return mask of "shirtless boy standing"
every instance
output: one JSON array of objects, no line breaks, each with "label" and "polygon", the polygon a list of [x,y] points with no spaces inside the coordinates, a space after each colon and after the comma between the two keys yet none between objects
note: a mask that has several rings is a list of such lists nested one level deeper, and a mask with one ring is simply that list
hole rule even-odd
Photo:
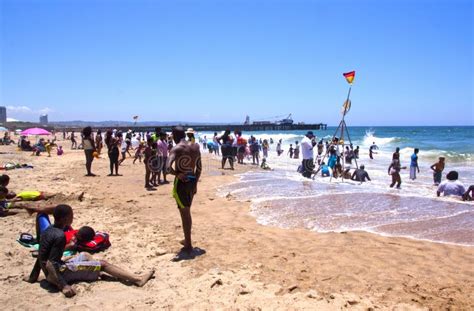
[{"label": "shirtless boy standing", "polygon": [[185,140],[185,129],[179,126],[172,129],[172,136],[176,145],[171,149],[168,160],[168,170],[170,174],[175,175],[173,194],[180,212],[184,234],[183,251],[187,253],[192,253],[193,249],[191,237],[192,220],[190,210],[192,204],[193,198],[197,191],[197,186],[201,173],[202,168],[199,144],[194,144]]}]

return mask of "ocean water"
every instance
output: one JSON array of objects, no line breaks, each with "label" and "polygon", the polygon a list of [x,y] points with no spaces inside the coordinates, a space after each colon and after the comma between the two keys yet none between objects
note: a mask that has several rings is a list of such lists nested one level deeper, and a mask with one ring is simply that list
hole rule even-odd
[{"label": "ocean water", "polygon": [[[290,159],[286,152],[291,144],[301,140],[306,131],[273,132],[244,132],[244,136],[254,135],[258,139],[273,138],[274,143],[270,148],[268,162],[273,171],[264,171],[253,165],[251,170],[239,176],[239,181],[219,188],[220,195],[231,194],[239,200],[252,200],[251,212],[260,224],[289,228],[303,228],[319,232],[336,232],[360,230],[391,236],[401,236],[440,242],[474,246],[474,204],[451,197],[437,197],[432,172],[429,167],[441,156],[446,157],[446,167],[443,173],[443,181],[447,172],[454,170],[458,171],[460,176],[459,180],[467,187],[474,183],[474,127],[348,127],[353,145],[360,147],[359,165],[363,163],[372,180],[363,184],[346,180],[325,178],[318,176],[313,180],[306,179],[295,171],[302,160]],[[401,189],[390,189],[391,177],[386,173],[396,146],[400,148],[400,159],[402,166],[410,166],[410,158],[414,148],[419,148],[419,162],[420,172],[414,182],[409,179],[409,170],[401,170],[402,184]],[[330,126],[327,130],[314,132],[318,139],[330,139],[334,134],[336,128]],[[373,142],[380,148],[371,160],[368,155],[368,149]],[[280,157],[276,153],[276,142],[282,138],[284,152]],[[212,137],[212,133],[199,133],[200,136]]]}]

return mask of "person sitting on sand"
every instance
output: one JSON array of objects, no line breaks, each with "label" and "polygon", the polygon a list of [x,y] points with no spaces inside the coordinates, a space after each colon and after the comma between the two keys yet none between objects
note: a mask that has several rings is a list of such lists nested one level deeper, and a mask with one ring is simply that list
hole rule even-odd
[{"label": "person sitting on sand", "polygon": [[365,166],[363,165],[362,164],[359,168],[354,171],[351,177],[351,180],[362,182],[365,182],[366,180],[371,181],[371,180],[368,174],[365,170]]},{"label": "person sitting on sand", "polygon": [[[128,281],[135,285],[140,287],[146,284],[154,274],[154,269],[140,276],[140,277],[124,270],[103,260],[94,260],[90,254],[83,252],[69,259],[62,260],[63,253],[66,245],[66,238],[64,232],[64,228],[70,226],[73,221],[73,212],[71,207],[67,205],[57,205],[53,211],[54,221],[54,225],[50,226],[41,234],[38,259],[42,270],[46,276],[47,281],[58,288],[67,298],[72,297],[77,294],[74,288],[69,284],[80,281],[87,281],[89,282],[99,280],[100,272],[104,272],[122,281]],[[32,283],[37,281],[33,278],[29,278],[26,280]]]},{"label": "person sitting on sand", "polygon": [[267,158],[263,158],[261,164],[261,166],[260,167],[265,170],[274,170],[267,164],[266,159]]},{"label": "person sitting on sand", "polygon": [[437,194],[438,198],[442,192],[444,196],[459,196],[461,197],[465,194],[466,190],[464,185],[460,182],[458,180],[459,175],[457,171],[451,171],[446,175],[447,181],[442,182],[439,186],[437,190]]},{"label": "person sitting on sand", "polygon": [[[75,230],[70,226],[64,228],[64,233],[66,240],[65,250],[69,250],[73,251],[77,250],[80,244],[84,244],[93,240],[96,235],[96,233],[94,229],[88,226],[83,226],[78,229],[79,230]],[[37,237],[40,238],[42,233],[51,226],[49,215],[53,214],[54,210],[57,206],[49,206],[47,207],[25,207],[29,214],[37,213],[35,224]]]},{"label": "person sitting on sand", "polygon": [[58,146],[57,153],[58,156],[60,156],[64,154],[64,152],[62,148],[62,146]]},{"label": "person sitting on sand", "polygon": [[[8,187],[10,181],[10,177],[8,175],[4,174],[2,175],[0,175],[0,186],[7,187]],[[10,191],[6,197],[8,200],[12,199],[16,197],[16,193]]]},{"label": "person sitting on sand", "polygon": [[2,186],[0,186],[0,217],[4,217],[14,215],[18,214],[16,213],[18,212],[11,211],[12,204],[6,199],[8,195],[8,190],[6,187]]}]

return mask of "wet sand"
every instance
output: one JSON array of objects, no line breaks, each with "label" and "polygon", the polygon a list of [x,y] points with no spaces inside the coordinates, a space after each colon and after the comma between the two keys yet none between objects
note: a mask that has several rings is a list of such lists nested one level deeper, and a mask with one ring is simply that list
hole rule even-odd
[{"label": "wet sand", "polygon": [[[185,309],[203,310],[226,309],[297,309],[318,310],[351,309],[358,310],[381,309],[411,310],[422,309],[448,309],[466,310],[474,308],[474,248],[427,242],[404,238],[385,237],[363,232],[331,233],[321,234],[301,229],[285,229],[259,225],[249,212],[250,202],[238,202],[231,196],[221,197],[217,195],[217,187],[235,181],[235,173],[244,172],[249,166],[239,166],[236,171],[220,170],[218,161],[205,156],[204,172],[192,210],[194,246],[205,250],[206,254],[187,261],[175,262],[170,261],[179,250],[182,232],[179,214],[171,194],[171,184],[159,186],[155,192],[144,190],[144,167],[128,158],[120,169],[121,177],[108,177],[108,158],[104,157],[93,162],[93,171],[100,176],[93,178],[84,177],[84,152],[65,149],[66,154],[61,157],[31,157],[29,153],[18,153],[12,146],[0,146],[0,151],[15,154],[0,154],[0,161],[30,162],[36,168],[7,171],[11,178],[10,189],[14,191],[33,189],[62,193],[75,212],[74,228],[87,224],[98,230],[110,233],[112,245],[107,251],[94,255],[133,271],[141,271],[151,268],[156,268],[156,277],[142,288],[132,287],[110,280],[74,285],[79,294],[70,300],[55,291],[43,280],[35,284],[22,282],[23,275],[29,273],[34,260],[27,249],[15,242],[21,232],[34,232],[34,217],[23,214],[0,219],[2,224],[0,262],[0,302],[4,309],[32,310],[57,309],[63,310],[120,309]],[[83,202],[66,197],[85,191]]]}]

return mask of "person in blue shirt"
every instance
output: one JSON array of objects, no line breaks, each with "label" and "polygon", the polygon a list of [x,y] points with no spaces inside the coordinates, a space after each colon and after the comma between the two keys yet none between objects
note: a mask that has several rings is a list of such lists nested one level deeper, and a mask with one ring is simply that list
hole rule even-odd
[{"label": "person in blue shirt", "polygon": [[420,171],[418,165],[418,157],[419,149],[417,148],[414,149],[414,153],[411,157],[410,170],[410,178],[411,180],[415,180],[416,179],[416,175],[417,171],[419,173]]},{"label": "person in blue shirt", "polygon": [[334,169],[335,166],[337,161],[337,157],[336,153],[334,149],[331,149],[330,151],[330,155],[328,161],[328,166],[332,169]]},{"label": "person in blue shirt", "polygon": [[321,167],[321,173],[322,177],[329,177],[330,175],[330,171],[329,166],[324,163],[326,162],[322,162]]}]

